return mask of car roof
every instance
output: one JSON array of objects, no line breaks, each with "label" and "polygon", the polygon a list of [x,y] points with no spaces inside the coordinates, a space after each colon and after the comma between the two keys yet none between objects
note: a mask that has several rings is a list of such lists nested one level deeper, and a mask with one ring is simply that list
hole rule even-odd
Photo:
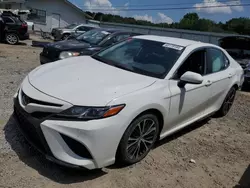
[{"label": "car roof", "polygon": [[[205,43],[204,43],[197,41],[190,40],[178,38],[172,37],[159,36],[153,35],[141,35],[133,37],[135,38],[149,40],[160,42],[173,44],[185,47],[190,45],[199,44],[207,44]],[[210,43],[209,45],[211,45]]]}]

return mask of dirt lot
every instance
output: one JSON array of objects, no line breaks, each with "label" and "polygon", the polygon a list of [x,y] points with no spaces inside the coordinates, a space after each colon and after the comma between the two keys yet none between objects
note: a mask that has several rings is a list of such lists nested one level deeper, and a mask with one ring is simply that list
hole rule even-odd
[{"label": "dirt lot", "polygon": [[[52,188],[75,187],[107,188],[114,187],[125,188],[132,187],[137,188],[150,187],[155,188],[159,187],[194,188],[216,188],[223,187],[228,188],[232,187],[237,188],[250,187],[250,95],[239,92],[232,110],[227,117],[219,119],[209,119],[201,123],[195,124],[191,127],[173,136],[158,143],[155,149],[140,163],[129,167],[121,167],[113,166],[96,171],[82,171],[69,169],[60,167],[45,160],[42,156],[29,146],[17,129],[15,121],[11,118],[12,110],[12,97],[18,85],[24,77],[30,70],[39,65],[39,58],[40,48],[35,48],[23,45],[15,46],[0,44],[0,155],[0,187],[28,187],[32,188],[39,187],[54,187]],[[191,163],[190,159],[194,159],[196,163]]]}]

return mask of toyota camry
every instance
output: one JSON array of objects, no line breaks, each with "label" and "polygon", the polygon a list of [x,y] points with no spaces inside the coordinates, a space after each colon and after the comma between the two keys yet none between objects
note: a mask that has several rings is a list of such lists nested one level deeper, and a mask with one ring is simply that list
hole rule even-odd
[{"label": "toyota camry", "polygon": [[92,56],[74,57],[39,66],[29,73],[20,86],[14,97],[14,116],[20,129],[29,142],[45,155],[47,159],[63,165],[90,169],[101,168],[112,164],[116,161],[125,164],[133,164],[143,159],[157,141],[195,122],[213,114],[224,116],[228,113],[234,101],[236,90],[241,87],[244,80],[243,71],[239,64],[223,49],[214,45],[189,40],[167,37],[145,35],[131,38],[116,44],[99,52]]}]

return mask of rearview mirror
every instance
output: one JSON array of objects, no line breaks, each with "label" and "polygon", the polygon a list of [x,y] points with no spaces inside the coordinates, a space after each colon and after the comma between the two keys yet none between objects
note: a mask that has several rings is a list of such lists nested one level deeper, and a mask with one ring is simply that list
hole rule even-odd
[{"label": "rearview mirror", "polygon": [[203,82],[203,78],[202,75],[199,74],[194,72],[188,71],[182,75],[180,79],[180,83],[179,81],[178,86],[183,87],[186,83],[195,84],[201,84]]}]

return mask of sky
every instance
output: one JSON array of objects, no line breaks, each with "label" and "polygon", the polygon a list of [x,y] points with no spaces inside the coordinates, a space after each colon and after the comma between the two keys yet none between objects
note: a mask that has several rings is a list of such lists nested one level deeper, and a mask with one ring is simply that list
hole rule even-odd
[{"label": "sky", "polygon": [[[164,22],[166,23],[179,22],[182,17],[187,13],[192,12],[197,12],[200,17],[210,19],[219,22],[219,21],[224,22],[232,18],[239,17],[249,17],[250,6],[245,6],[246,4],[250,5],[250,0],[153,0],[155,1],[149,0],[69,0],[73,3],[80,7],[85,11],[100,12],[116,14],[123,16],[132,17],[139,20],[145,20],[150,21],[156,23]],[[185,9],[180,10],[176,9],[168,10],[165,8],[181,8],[179,7],[192,8],[187,10]],[[152,9],[152,8],[157,10],[131,10],[132,9]],[[166,10],[158,10],[160,9],[164,9]],[[129,10],[131,11],[123,11],[125,10]]]}]

